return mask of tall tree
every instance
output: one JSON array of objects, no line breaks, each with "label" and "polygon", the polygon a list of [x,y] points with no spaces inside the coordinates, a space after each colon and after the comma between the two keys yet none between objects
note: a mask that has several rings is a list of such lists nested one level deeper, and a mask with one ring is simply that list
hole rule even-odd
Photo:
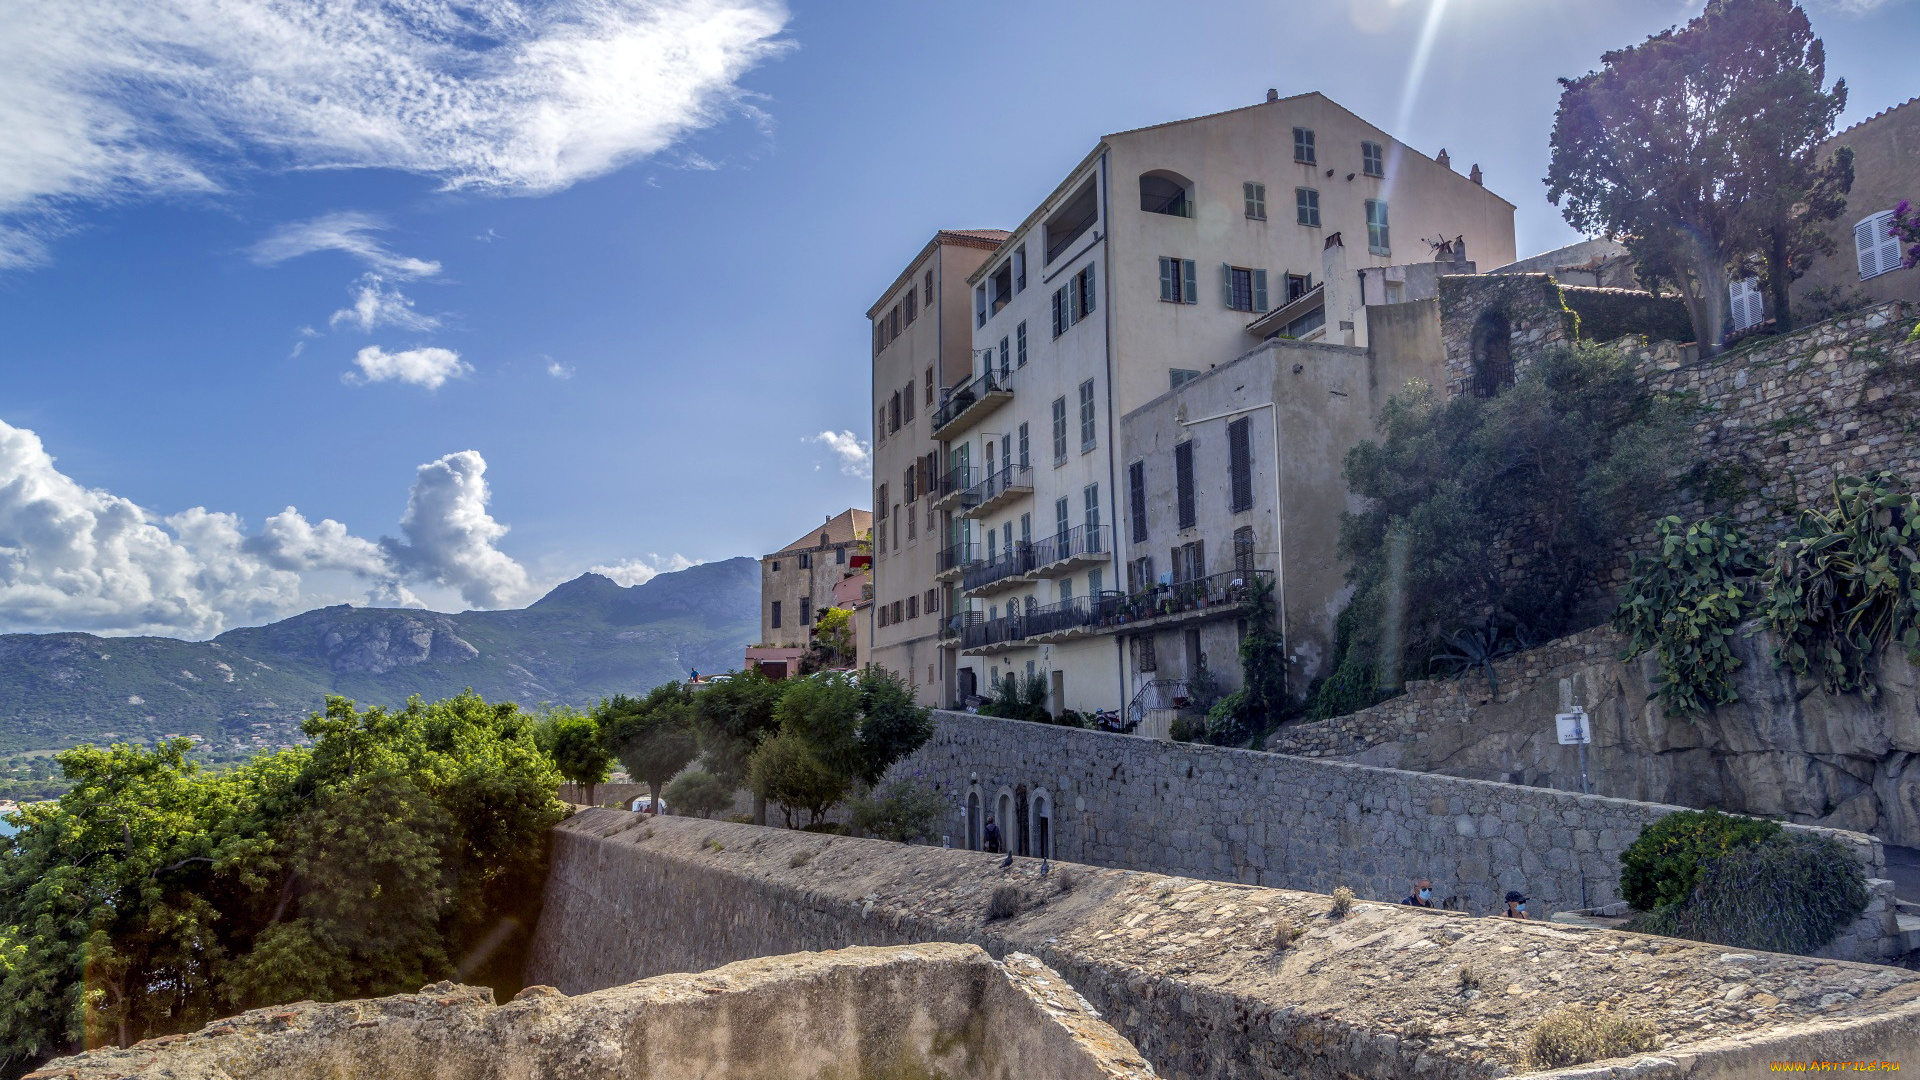
[{"label": "tall tree", "polygon": [[1551,141],[1552,158],[1545,184],[1569,223],[1589,234],[1621,237],[1649,288],[1674,283],[1688,309],[1703,356],[1721,349],[1728,312],[1729,268],[1751,256],[1766,256],[1775,228],[1784,230],[1782,264],[1791,264],[1794,231],[1790,214],[1820,179],[1814,150],[1830,129],[1845,87],[1823,93],[1824,55],[1799,8],[1788,0],[1711,0],[1703,14],[1682,28],[1671,28],[1634,47],[1603,53],[1601,70],[1561,82],[1563,91]]},{"label": "tall tree", "polygon": [[[749,668],[721,681],[710,683],[694,696],[699,742],[708,770],[735,790],[747,784],[749,760],[756,749],[779,730],[775,711],[785,685]],[[756,792],[754,799],[754,823],[766,825],[767,800]]]},{"label": "tall tree", "polygon": [[562,705],[541,720],[536,728],[536,742],[552,761],[564,779],[585,789],[587,805],[594,805],[594,788],[608,779],[612,757],[597,720]]},{"label": "tall tree", "polygon": [[632,777],[647,783],[657,813],[664,785],[697,757],[699,750],[694,723],[693,693],[681,682],[671,682],[654,688],[643,699],[619,695],[603,701],[594,711],[607,745]]}]

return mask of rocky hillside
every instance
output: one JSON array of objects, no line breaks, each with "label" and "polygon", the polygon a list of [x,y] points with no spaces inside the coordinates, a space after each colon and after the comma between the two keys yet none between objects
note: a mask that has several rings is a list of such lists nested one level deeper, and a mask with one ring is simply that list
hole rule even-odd
[{"label": "rocky hillside", "polygon": [[490,700],[583,705],[615,692],[642,690],[685,675],[689,669],[724,670],[739,666],[744,647],[757,637],[759,574],[755,559],[739,558],[660,575],[639,586],[623,587],[590,573],[561,585],[527,608],[446,614],[410,609],[369,609],[345,605],[314,610],[267,626],[235,629],[203,643],[157,638],[105,638],[79,633],[0,635],[0,753],[176,733],[201,735],[215,751],[278,743],[331,692],[365,703],[399,704],[415,693],[432,699],[472,688]]}]

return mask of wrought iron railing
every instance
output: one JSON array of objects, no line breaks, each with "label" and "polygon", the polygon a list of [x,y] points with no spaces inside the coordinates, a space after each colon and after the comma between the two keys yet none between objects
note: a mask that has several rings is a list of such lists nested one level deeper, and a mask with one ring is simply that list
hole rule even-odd
[{"label": "wrought iron railing", "polygon": [[1099,607],[1099,624],[1107,627],[1221,607],[1244,605],[1252,600],[1257,583],[1271,581],[1272,572],[1264,570],[1233,570],[1186,581],[1157,585],[1129,594],[1103,594]]},{"label": "wrought iron railing", "polygon": [[980,561],[968,567],[963,578],[963,589],[969,591],[981,588],[999,581],[1026,573],[1033,568],[1032,545],[1025,542],[1015,542],[1012,546],[989,560]]},{"label": "wrought iron railing", "polygon": [[930,496],[936,500],[945,498],[957,493],[964,493],[975,483],[976,471],[969,466],[958,466],[936,478],[931,486]]},{"label": "wrought iron railing", "polygon": [[986,619],[962,626],[960,635],[963,649],[977,649],[999,644],[1018,642],[1026,636],[1024,617],[1018,614],[1011,614],[992,619]]},{"label": "wrought iron railing", "polygon": [[974,559],[974,544],[970,541],[962,541],[939,551],[937,555],[937,573],[945,573],[962,568]]},{"label": "wrought iron railing", "polygon": [[1011,380],[990,369],[950,389],[933,417],[932,428],[937,431],[949,425],[967,409],[980,400],[983,395],[995,392],[1012,392]]},{"label": "wrought iron railing", "polygon": [[1107,552],[1107,527],[1081,525],[1034,543],[1033,561],[1035,567],[1042,567],[1076,557]]},{"label": "wrought iron railing", "polygon": [[997,469],[984,471],[983,477],[966,491],[966,502],[970,505],[976,505],[991,500],[1009,491],[1031,491],[1033,487],[1033,472],[1030,467],[1015,465],[1006,465]]}]

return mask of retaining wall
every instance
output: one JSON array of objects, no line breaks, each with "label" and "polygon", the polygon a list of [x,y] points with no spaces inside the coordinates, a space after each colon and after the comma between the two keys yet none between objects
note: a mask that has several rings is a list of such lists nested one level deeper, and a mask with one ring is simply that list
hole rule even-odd
[{"label": "retaining wall", "polygon": [[[1044,805],[1054,856],[1074,862],[1320,892],[1346,885],[1365,898],[1394,901],[1406,895],[1414,878],[1432,879],[1436,899],[1455,909],[1482,915],[1498,912],[1509,889],[1529,894],[1534,913],[1595,907],[1618,902],[1619,854],[1647,824],[1681,807],[1449,776],[1151,739],[938,711],[936,732],[927,745],[897,765],[893,775],[918,775],[950,800],[944,829],[956,846],[967,845],[966,807],[976,797],[983,813],[996,813],[1013,849],[1038,854],[1038,809]],[[1827,950],[1831,955],[1881,962],[1904,952],[1893,913],[1891,882],[1879,883],[1867,915]],[[1832,829],[1808,829],[1842,842],[1873,879],[1885,879],[1884,854],[1872,836]],[[1021,822],[1029,822],[1025,849],[1019,847]],[[1026,806],[1010,816],[996,807]]]},{"label": "retaining wall", "polygon": [[[1527,1036],[1549,1011],[1605,1005],[1655,1025],[1664,1049],[1620,1066],[1638,1080],[1730,1080],[1764,1073],[1767,1060],[1920,1059],[1920,975],[1903,969],[1730,951],[1708,944],[1363,902],[1338,918],[1326,896],[1056,863],[1045,878],[1033,859],[1003,871],[994,855],[597,809],[583,812],[556,829],[552,865],[527,977],[576,994],[665,973],[802,950],[950,941],[1033,954],[1059,973],[1145,1055],[1161,1076],[1189,1080],[1480,1080],[1524,1070]],[[1563,1079],[1620,1075],[1603,1066],[1536,1074]],[[1480,983],[1464,986],[1461,969],[1472,968]]]}]

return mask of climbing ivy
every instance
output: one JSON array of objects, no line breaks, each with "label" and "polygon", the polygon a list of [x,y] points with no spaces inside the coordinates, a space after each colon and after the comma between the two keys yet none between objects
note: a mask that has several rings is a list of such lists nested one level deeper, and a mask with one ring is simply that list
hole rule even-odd
[{"label": "climbing ivy", "polygon": [[1631,659],[1650,650],[1657,656],[1660,670],[1655,692],[1671,716],[1700,714],[1738,698],[1731,676],[1742,663],[1730,647],[1734,632],[1756,603],[1756,579],[1762,564],[1745,535],[1718,516],[1688,525],[1675,515],[1657,521],[1658,548],[1651,554],[1632,557],[1629,584],[1611,623],[1626,639],[1621,659]]},{"label": "climbing ivy", "polygon": [[1774,659],[1801,676],[1817,675],[1828,693],[1859,692],[1871,698],[1877,693],[1873,680],[1873,657],[1896,640],[1917,661],[1920,655],[1920,504],[1893,473],[1881,472],[1868,477],[1844,477],[1835,483],[1833,508],[1804,510],[1794,534],[1779,544],[1765,575],[1767,625],[1782,639]]}]

